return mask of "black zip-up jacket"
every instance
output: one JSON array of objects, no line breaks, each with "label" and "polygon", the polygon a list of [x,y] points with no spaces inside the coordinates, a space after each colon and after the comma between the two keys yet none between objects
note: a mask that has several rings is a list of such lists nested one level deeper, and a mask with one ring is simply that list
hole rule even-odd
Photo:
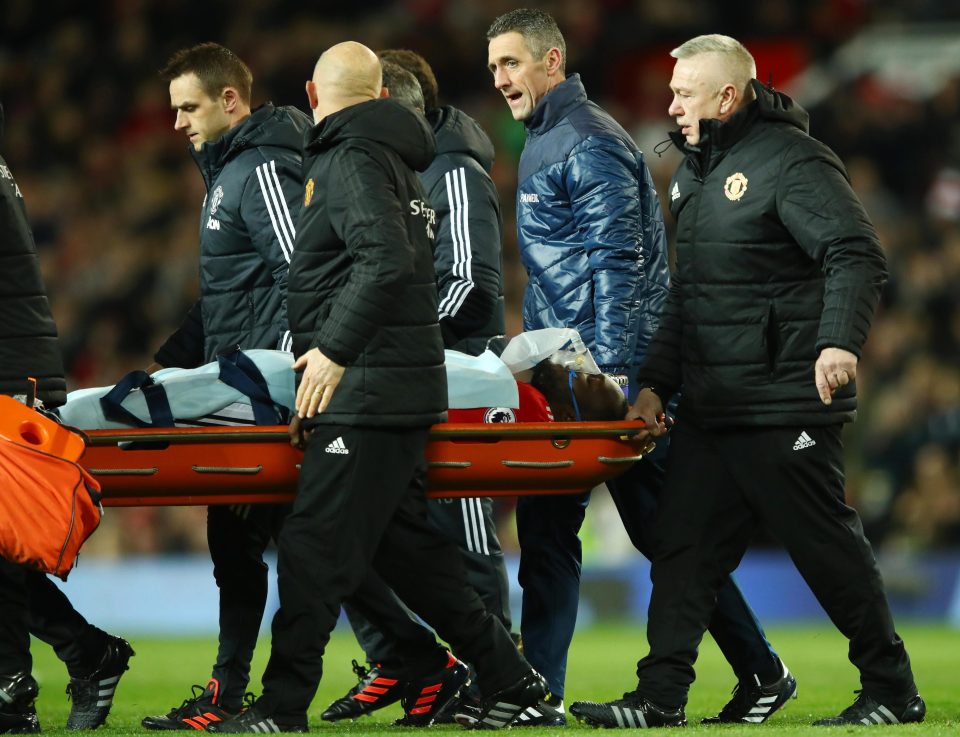
[{"label": "black zip-up jacket", "polygon": [[307,423],[404,427],[427,426],[446,419],[447,393],[442,340],[438,324],[437,294],[431,233],[435,218],[414,170],[424,170],[434,158],[434,137],[424,117],[395,100],[381,99],[353,105],[325,118],[308,133],[304,153],[304,201],[289,278],[288,304],[295,355],[315,348],[346,369],[327,409]]},{"label": "black zip-up jacket", "polygon": [[[66,383],[57,332],[41,275],[37,253],[22,194],[5,160],[0,156],[0,394],[30,398],[35,395],[28,378],[36,379],[36,395],[48,408],[62,405],[66,399]],[[0,127],[2,127],[2,109],[0,109]]]},{"label": "black zip-up jacket", "polygon": [[439,297],[439,317],[445,347],[473,355],[483,353],[489,338],[505,333],[501,241],[502,222],[498,192],[489,174],[494,158],[493,144],[480,126],[464,112],[445,105],[426,114],[435,134],[437,152],[433,161],[420,177],[437,217],[434,259]]},{"label": "black zip-up jacket", "polygon": [[163,366],[193,367],[215,360],[218,354],[236,348],[290,348],[287,331],[286,296],[287,275],[295,240],[295,225],[302,199],[302,170],[301,147],[305,131],[310,127],[310,119],[298,109],[266,103],[216,141],[205,143],[198,152],[190,148],[204,180],[207,191],[200,218],[200,297],[181,326],[159,350],[154,358]]},{"label": "black zip-up jacket", "polygon": [[671,136],[687,153],[668,190],[671,210],[677,221],[677,266],[658,329],[638,378],[665,399],[682,387],[678,415],[704,426],[769,426],[834,424],[855,419],[856,382],[839,388],[828,407],[821,402],[815,384],[814,365],[823,347],[840,347],[860,356],[886,277],[885,258],[874,229],[850,185],[843,165],[830,149],[808,135],[808,114],[788,97],[752,81],[758,99],[726,121],[701,120],[701,142],[695,151],[685,147],[679,132]]}]

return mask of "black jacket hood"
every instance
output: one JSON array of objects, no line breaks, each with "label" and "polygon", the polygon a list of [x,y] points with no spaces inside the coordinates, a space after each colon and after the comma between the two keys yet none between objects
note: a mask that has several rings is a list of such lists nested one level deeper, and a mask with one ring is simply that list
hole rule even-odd
[{"label": "black jacket hood", "polygon": [[353,139],[370,140],[391,148],[399,155],[406,165],[417,171],[424,171],[434,159],[436,145],[434,135],[425,118],[410,107],[390,98],[379,98],[347,107],[326,117],[306,133],[305,148],[314,154],[321,149]]},{"label": "black jacket hood", "polygon": [[475,159],[486,172],[491,170],[495,154],[493,145],[486,133],[474,119],[458,109],[449,106],[445,106],[427,113],[428,122],[432,125],[436,140],[436,154],[461,153],[468,155]]},{"label": "black jacket hood", "polygon": [[[711,147],[721,149],[728,148],[742,138],[754,121],[758,118],[773,122],[781,122],[793,125],[809,135],[809,115],[806,110],[784,93],[766,86],[756,79],[752,79],[751,84],[757,98],[725,121],[710,119],[700,121],[701,142],[698,148]],[[671,140],[683,151],[691,151],[679,129],[670,133]]]}]

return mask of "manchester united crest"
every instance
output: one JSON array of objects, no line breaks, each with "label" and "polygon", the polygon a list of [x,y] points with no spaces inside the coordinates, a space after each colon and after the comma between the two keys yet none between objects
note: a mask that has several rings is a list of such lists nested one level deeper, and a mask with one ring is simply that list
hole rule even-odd
[{"label": "manchester united crest", "polygon": [[748,186],[748,181],[744,174],[738,172],[729,176],[726,180],[724,187],[724,191],[727,198],[732,201],[736,201],[742,198],[746,191]]},{"label": "manchester united crest", "polygon": [[304,207],[308,206],[312,200],[315,184],[314,186],[314,181],[312,178],[307,181],[305,186],[304,203]]}]

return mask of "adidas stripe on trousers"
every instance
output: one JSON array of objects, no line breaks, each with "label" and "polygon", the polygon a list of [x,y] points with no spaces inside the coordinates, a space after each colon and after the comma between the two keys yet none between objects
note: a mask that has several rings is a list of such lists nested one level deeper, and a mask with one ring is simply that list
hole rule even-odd
[{"label": "adidas stripe on trousers", "polygon": [[[344,599],[358,589],[371,566],[408,606],[437,631],[459,657],[473,664],[486,692],[493,692],[514,683],[530,670],[498,618],[488,612],[476,592],[466,583],[465,567],[457,548],[433,528],[427,518],[425,489],[427,428],[379,429],[345,426],[318,426],[306,446],[293,510],[280,533],[278,564],[280,607],[273,620],[271,654],[263,679],[263,708],[277,719],[304,717],[322,676],[322,656]],[[326,451],[339,438],[346,453]]]},{"label": "adidas stripe on trousers", "polygon": [[[657,524],[657,542],[651,573],[653,588],[648,619],[649,654],[638,663],[639,693],[661,706],[674,707],[686,703],[688,689],[694,678],[694,662],[722,580],[737,567],[756,529],[762,526],[774,534],[785,547],[798,570],[838,629],[849,639],[849,658],[859,671],[864,692],[884,704],[899,705],[916,693],[909,657],[894,626],[876,561],[856,511],[845,503],[841,426],[809,427],[775,427],[705,430],[681,419],[673,430]],[[810,442],[798,442],[804,432]]]}]

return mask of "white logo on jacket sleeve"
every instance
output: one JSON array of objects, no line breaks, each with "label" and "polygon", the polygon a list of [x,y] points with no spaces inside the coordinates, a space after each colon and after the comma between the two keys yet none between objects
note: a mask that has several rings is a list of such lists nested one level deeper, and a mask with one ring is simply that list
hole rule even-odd
[{"label": "white logo on jacket sleeve", "polygon": [[219,221],[212,217],[209,217],[206,227],[208,229],[215,230],[219,231],[221,226],[220,221]]},{"label": "white logo on jacket sleeve", "polygon": [[674,201],[681,197],[680,193],[678,182],[675,182],[671,191],[671,201]]},{"label": "white logo on jacket sleeve", "polygon": [[520,193],[519,198],[521,203],[539,203],[539,195],[536,193]]}]

